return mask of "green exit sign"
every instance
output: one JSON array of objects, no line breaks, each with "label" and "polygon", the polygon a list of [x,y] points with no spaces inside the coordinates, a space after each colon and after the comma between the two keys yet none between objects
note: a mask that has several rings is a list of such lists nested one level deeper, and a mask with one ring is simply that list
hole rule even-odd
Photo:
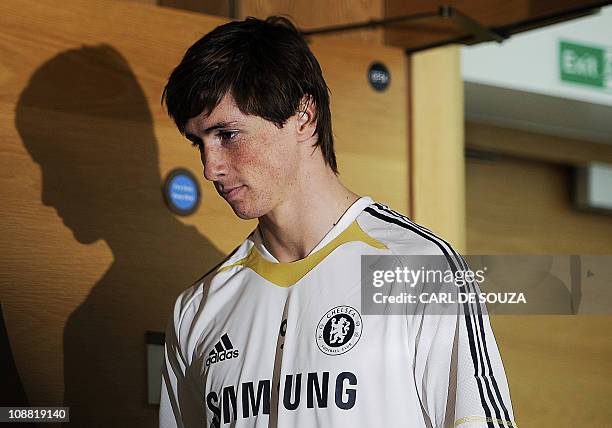
[{"label": "green exit sign", "polygon": [[612,88],[612,50],[565,41],[560,41],[559,48],[559,58],[560,76],[562,81],[580,84],[598,88]]}]

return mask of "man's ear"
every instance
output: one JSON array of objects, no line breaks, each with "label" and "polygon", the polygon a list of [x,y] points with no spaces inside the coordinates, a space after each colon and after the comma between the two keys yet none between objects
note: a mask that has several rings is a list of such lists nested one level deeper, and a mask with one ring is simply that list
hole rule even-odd
[{"label": "man's ear", "polygon": [[307,94],[305,94],[300,102],[297,113],[296,129],[299,141],[303,141],[311,138],[315,134],[316,128],[316,122],[315,118],[316,110],[316,106],[311,96]]}]

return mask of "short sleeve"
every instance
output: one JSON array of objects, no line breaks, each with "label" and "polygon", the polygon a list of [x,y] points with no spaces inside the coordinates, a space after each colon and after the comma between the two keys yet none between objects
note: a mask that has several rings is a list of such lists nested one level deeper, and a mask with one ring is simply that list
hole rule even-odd
[{"label": "short sleeve", "polygon": [[184,380],[186,365],[181,355],[176,326],[178,324],[180,312],[177,301],[174,312],[170,317],[167,324],[165,338],[165,358],[162,370],[160,406],[159,411],[159,428],[176,428],[184,426],[182,421],[179,403],[179,385],[183,384]]},{"label": "short sleeve", "polygon": [[160,428],[174,428],[208,426],[206,411],[203,395],[202,358],[193,358],[194,344],[189,344],[189,338],[194,337],[193,326],[193,319],[197,306],[196,299],[202,294],[201,283],[197,282],[191,287],[179,295],[175,303],[173,313],[167,324],[165,344],[165,357],[162,371],[159,419]]},{"label": "short sleeve", "polygon": [[[415,376],[424,417],[428,426],[448,428],[479,428],[516,427],[513,414],[507,380],[501,358],[485,306],[476,302],[470,303],[457,301],[454,305],[447,305],[442,311],[438,305],[434,313],[423,313],[417,338],[415,361]],[[449,258],[450,269],[468,269],[467,263],[461,256]],[[469,282],[457,288],[467,292],[480,293],[476,282]]]}]

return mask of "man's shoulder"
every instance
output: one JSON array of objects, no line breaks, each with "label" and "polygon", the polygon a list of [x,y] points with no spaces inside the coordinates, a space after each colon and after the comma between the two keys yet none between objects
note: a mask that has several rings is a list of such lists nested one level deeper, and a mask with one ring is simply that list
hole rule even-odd
[{"label": "man's shoulder", "polygon": [[375,202],[363,210],[357,218],[358,225],[368,234],[385,245],[395,254],[435,255],[450,254],[457,254],[449,243],[429,229],[415,222],[405,215],[381,203]]},{"label": "man's shoulder", "polygon": [[251,239],[252,235],[251,233],[241,244],[236,247],[222,260],[196,280],[192,282],[188,288],[182,291],[176,299],[175,310],[182,314],[191,306],[197,306],[198,300],[200,300],[206,292],[206,289],[210,286],[211,282],[220,271],[225,267],[230,266],[240,260],[247,256],[248,252],[254,243]]}]

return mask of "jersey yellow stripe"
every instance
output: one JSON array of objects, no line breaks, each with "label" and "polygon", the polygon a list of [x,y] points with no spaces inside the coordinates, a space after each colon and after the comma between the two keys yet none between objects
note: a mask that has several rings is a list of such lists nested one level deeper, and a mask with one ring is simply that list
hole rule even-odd
[{"label": "jersey yellow stripe", "polygon": [[235,262],[227,266],[221,267],[217,272],[219,273],[240,265],[251,269],[262,277],[276,285],[282,287],[288,287],[296,283],[315,267],[333,251],[341,245],[350,242],[360,241],[378,249],[388,249],[386,245],[368,235],[359,225],[355,220],[343,231],[322,248],[302,259],[293,262],[283,263],[270,262],[253,245],[246,257]]}]

